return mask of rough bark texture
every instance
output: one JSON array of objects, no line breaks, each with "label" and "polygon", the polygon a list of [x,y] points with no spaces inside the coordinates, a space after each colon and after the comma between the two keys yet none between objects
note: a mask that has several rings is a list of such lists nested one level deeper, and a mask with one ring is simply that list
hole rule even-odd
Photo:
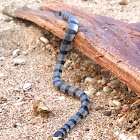
[{"label": "rough bark texture", "polygon": [[66,25],[67,27],[67,22],[63,20],[59,17],[55,16],[54,11],[59,11],[64,10],[78,17],[79,25],[79,31],[74,40],[74,45],[78,50],[82,52],[100,65],[106,69],[131,88],[136,91],[137,94],[140,95],[140,23],[128,24],[128,23],[117,20],[107,17],[96,15],[83,11],[77,9],[66,4],[53,2],[49,2],[43,7],[38,8],[40,9],[35,10],[27,8],[28,7],[19,8],[14,12],[13,17],[17,17],[31,21],[48,30],[56,35],[61,38],[63,38],[65,33]]}]

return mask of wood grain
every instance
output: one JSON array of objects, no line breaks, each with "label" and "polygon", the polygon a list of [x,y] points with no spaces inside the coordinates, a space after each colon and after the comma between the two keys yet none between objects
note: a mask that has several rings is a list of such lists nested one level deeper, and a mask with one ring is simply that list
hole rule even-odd
[{"label": "wood grain", "polygon": [[137,95],[140,95],[140,23],[131,24],[103,16],[97,15],[80,10],[77,9],[72,6],[61,3],[55,2],[48,2],[45,6],[39,8],[39,9],[35,10],[27,8],[28,7],[19,8],[14,12],[14,16],[20,18],[25,19],[31,21],[48,30],[57,36],[63,38],[65,33],[66,25],[67,27],[67,22],[58,17],[54,13],[54,11],[59,11],[64,10],[78,17],[79,25],[79,30],[74,40],[74,45],[78,50],[82,52],[90,58],[106,69],[131,88],[136,91]]}]

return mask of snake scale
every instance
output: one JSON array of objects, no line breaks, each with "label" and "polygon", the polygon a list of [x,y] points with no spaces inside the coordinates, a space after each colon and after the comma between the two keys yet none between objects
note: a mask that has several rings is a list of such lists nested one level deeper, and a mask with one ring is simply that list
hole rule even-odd
[{"label": "snake scale", "polygon": [[60,11],[62,12],[57,12],[59,16],[63,19],[68,21],[68,23],[64,39],[63,40],[60,47],[60,51],[58,55],[57,60],[53,74],[53,83],[56,88],[64,93],[65,93],[72,96],[79,98],[81,102],[81,107],[77,113],[63,126],[53,135],[53,140],[56,140],[63,139],[63,138],[77,123],[87,115],[89,111],[90,103],[88,98],[86,94],[81,90],[77,88],[71,86],[67,84],[61,82],[61,75],[62,71],[66,58],[66,56],[69,50],[70,50],[71,44],[78,30],[78,22],[75,16],[72,15],[65,11]]}]

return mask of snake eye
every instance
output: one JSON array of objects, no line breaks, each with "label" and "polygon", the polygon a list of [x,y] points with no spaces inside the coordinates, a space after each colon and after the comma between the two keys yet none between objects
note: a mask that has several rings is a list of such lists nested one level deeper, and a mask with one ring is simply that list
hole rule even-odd
[{"label": "snake eye", "polygon": [[61,16],[61,12],[57,11],[53,13],[57,16]]}]

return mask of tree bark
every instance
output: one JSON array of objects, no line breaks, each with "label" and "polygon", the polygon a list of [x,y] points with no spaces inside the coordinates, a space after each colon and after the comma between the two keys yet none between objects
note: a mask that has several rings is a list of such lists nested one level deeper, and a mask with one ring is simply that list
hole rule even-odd
[{"label": "tree bark", "polygon": [[117,20],[108,17],[97,15],[80,10],[77,9],[72,6],[61,3],[55,2],[47,2],[45,6],[41,7],[36,10],[30,9],[26,7],[21,8],[17,8],[14,12],[14,17],[25,19],[33,22],[44,28],[61,38],[64,38],[65,30],[67,26],[67,22],[63,20],[59,17],[54,14],[54,11],[59,11],[64,10],[74,15],[78,18],[79,24],[79,30],[74,40],[74,45],[78,50],[82,52],[97,63],[106,69],[114,75],[120,80],[131,88],[136,91],[137,95],[140,95],[140,23],[131,24]]}]

